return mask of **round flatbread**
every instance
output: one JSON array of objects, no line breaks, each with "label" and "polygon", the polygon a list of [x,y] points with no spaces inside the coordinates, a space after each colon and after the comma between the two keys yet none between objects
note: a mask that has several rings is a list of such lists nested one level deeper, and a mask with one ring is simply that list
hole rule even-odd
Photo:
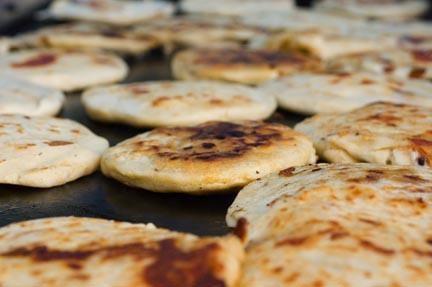
[{"label": "round flatbread", "polygon": [[21,222],[9,225],[0,229],[0,284],[6,287],[21,286],[68,287],[84,286],[127,287],[161,287],[234,286],[239,276],[243,250],[240,241],[234,236],[200,238],[196,236],[157,228],[152,224],[135,224],[98,219],[71,217],[55,217]]},{"label": "round flatbread", "polygon": [[301,55],[276,52],[272,51],[236,49],[191,49],[180,52],[176,54],[172,64],[172,71],[175,78],[183,80],[208,79],[242,83],[254,85],[289,74],[295,73],[301,71],[319,70],[320,66],[319,62]]},{"label": "round flatbread", "polygon": [[103,0],[56,0],[51,5],[49,11],[51,15],[58,19],[68,19],[84,21],[98,22],[115,25],[130,25],[163,17],[167,17],[174,13],[174,5],[165,1],[131,1]]},{"label": "round flatbread", "polygon": [[322,0],[317,3],[316,8],[318,10],[339,14],[349,17],[357,17],[371,19],[391,20],[394,21],[398,20],[401,21],[413,19],[426,12],[429,6],[428,1],[420,0],[344,0]]},{"label": "round flatbread", "polygon": [[104,139],[97,136],[83,126],[71,120],[40,117],[31,117],[16,115],[0,115],[0,183],[39,187],[49,187],[61,185],[93,172],[98,168],[101,154],[108,146],[108,142]]},{"label": "round flatbread", "polygon": [[102,50],[123,53],[138,54],[142,54],[160,45],[159,41],[156,37],[140,35],[128,28],[107,26],[102,24],[88,23],[71,23],[46,27],[30,33],[18,36],[13,39],[13,45],[16,47],[50,47],[71,49],[94,50]]},{"label": "round flatbread", "polygon": [[230,16],[238,16],[250,14],[254,14],[278,12],[288,12],[292,10],[294,6],[294,1],[290,0],[269,0],[265,1],[257,0],[242,0],[244,1],[230,0],[208,1],[206,0],[185,0],[181,2],[181,10],[187,13],[212,14]]},{"label": "round flatbread", "polygon": [[392,50],[379,52],[358,54],[330,60],[328,63],[328,69],[333,71],[344,72],[350,72],[363,71],[394,76],[400,78],[427,79],[432,79],[432,49],[421,49],[407,50],[400,49],[396,50]]},{"label": "round flatbread", "polygon": [[198,124],[213,120],[228,121],[251,120],[261,120],[270,116],[276,108],[276,101],[274,97],[265,94],[254,88],[242,85],[207,81],[161,81],[157,82],[147,82],[90,89],[83,94],[82,101],[87,112],[93,119],[109,122],[120,122],[137,126],[181,126]]},{"label": "round flatbread", "polygon": [[231,18],[215,17],[182,16],[177,17],[162,19],[136,26],[134,30],[138,34],[157,38],[166,45],[171,45],[183,47],[235,47],[243,44],[258,35],[266,34],[265,29],[258,28],[243,24]]},{"label": "round flatbread", "polygon": [[432,196],[430,192],[432,185],[432,171],[427,168],[404,166],[389,166],[370,164],[327,165],[323,164],[287,169],[271,175],[249,185],[240,192],[228,212],[228,221],[231,226],[242,221],[243,229],[250,240],[239,286],[243,287],[296,286],[340,286],[363,287],[388,286],[430,286],[432,282],[430,259],[429,255],[432,251],[430,240],[431,236]]},{"label": "round flatbread", "polygon": [[50,87],[66,91],[71,91],[85,88],[90,86],[115,82],[121,80],[126,77],[128,70],[126,63],[118,57],[110,54],[85,52],[36,49],[10,53],[6,55],[0,56],[0,68],[2,72],[43,86]]},{"label": "round flatbread", "polygon": [[416,80],[396,79],[382,75],[378,75],[370,73],[349,73],[329,74],[299,73],[272,81],[261,86],[263,93],[276,96],[280,107],[295,112],[304,114],[333,113],[347,112],[373,102],[384,101],[396,103],[412,104],[424,106],[432,108],[432,84],[426,81],[420,80]]},{"label": "round flatbread", "polygon": [[312,139],[320,157],[330,162],[368,162],[385,164],[406,165],[432,166],[432,109],[418,106],[387,103],[380,102],[372,104],[347,113],[332,115],[319,115],[306,120],[297,125],[295,129],[308,135]]},{"label": "round flatbread", "polygon": [[278,124],[254,122],[245,122],[241,124],[222,122],[210,122],[198,126],[188,127],[159,128],[127,140],[108,150],[104,155],[102,161],[102,170],[105,175],[112,177],[126,184],[158,192],[181,192],[195,194],[213,193],[243,186],[252,180],[274,171],[289,166],[301,165],[315,162],[316,158],[311,142],[304,136],[283,125]]},{"label": "round flatbread", "polygon": [[30,116],[55,116],[60,110],[65,100],[63,93],[55,89],[40,86],[4,74],[0,74],[0,114],[18,114]]}]

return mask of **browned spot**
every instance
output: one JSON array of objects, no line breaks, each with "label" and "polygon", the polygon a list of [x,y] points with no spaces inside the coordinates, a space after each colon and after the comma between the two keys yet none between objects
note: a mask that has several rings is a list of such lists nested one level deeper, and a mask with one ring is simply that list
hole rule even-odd
[{"label": "browned spot", "polygon": [[221,105],[225,103],[220,99],[211,99],[209,102],[210,104],[215,105]]},{"label": "browned spot", "polygon": [[245,241],[247,233],[248,221],[245,219],[247,218],[240,218],[237,222],[235,229],[233,231],[234,234],[243,241]]},{"label": "browned spot", "polygon": [[349,237],[349,233],[341,231],[342,232],[334,232],[330,233],[330,239],[332,240],[336,240],[347,237],[348,235]]},{"label": "browned spot", "polygon": [[377,245],[374,243],[367,240],[361,240],[360,242],[361,246],[371,251],[382,254],[383,255],[392,255],[396,252],[394,250],[385,248]]},{"label": "browned spot", "polygon": [[276,243],[276,246],[290,245],[295,246],[301,245],[307,241],[308,237],[296,237],[292,238],[287,238],[280,241]]},{"label": "browned spot", "polygon": [[426,73],[426,69],[424,68],[420,68],[416,67],[418,68],[412,68],[412,69],[409,74],[409,77],[415,79],[423,78],[424,77]]},{"label": "browned spot", "polygon": [[362,85],[368,85],[373,84],[376,82],[370,79],[363,79],[361,82]]},{"label": "browned spot", "polygon": [[29,143],[25,144],[16,144],[15,147],[16,149],[21,150],[26,149],[30,147],[36,146],[37,145],[32,143]]},{"label": "browned spot", "polygon": [[295,170],[295,167],[291,167],[280,171],[279,174],[280,176],[289,177],[293,175]]},{"label": "browned spot", "polygon": [[432,50],[428,49],[430,50],[424,49],[420,49],[422,50],[415,50],[411,51],[412,55],[413,56],[415,60],[422,62],[432,62]]},{"label": "browned spot", "polygon": [[72,129],[71,132],[77,134],[79,134],[81,132],[77,129]]},{"label": "browned spot", "polygon": [[143,279],[149,286],[158,287],[200,287],[204,286],[213,287],[222,287],[226,286],[224,282],[215,275],[220,268],[219,262],[217,262],[216,257],[220,248],[216,243],[210,243],[198,248],[187,251],[180,250],[176,245],[173,239],[165,239],[150,247],[140,243],[133,243],[117,246],[108,246],[94,249],[84,250],[72,250],[70,251],[50,249],[44,246],[23,247],[1,254],[0,256],[9,257],[26,257],[38,262],[62,261],[66,261],[71,269],[78,269],[79,262],[86,260],[93,256],[99,256],[103,260],[107,260],[115,258],[127,256],[135,258],[137,260],[144,260],[153,259],[151,264],[142,270]]},{"label": "browned spot", "polygon": [[360,221],[371,225],[378,226],[382,225],[382,223],[377,221],[365,218],[359,218]]},{"label": "browned spot", "polygon": [[100,65],[105,65],[109,66],[111,65],[115,65],[115,61],[114,58],[109,57],[101,55],[93,55],[92,58],[91,58],[94,63]]},{"label": "browned spot", "polygon": [[170,98],[165,96],[160,96],[162,97],[159,97],[152,101],[152,106],[156,107],[160,106],[165,102],[170,100]]},{"label": "browned spot", "polygon": [[432,161],[432,136],[431,132],[426,132],[426,133],[416,136],[410,139],[413,149],[417,151],[419,154],[419,156],[417,160],[418,164],[422,166],[428,164],[426,165],[431,165]]},{"label": "browned spot", "polygon": [[284,277],[284,281],[286,284],[290,284],[297,280],[297,278],[301,275],[297,272],[295,272],[291,274],[285,278]]},{"label": "browned spot", "polygon": [[73,144],[73,142],[67,141],[49,141],[44,143],[50,146],[60,146],[69,145]]},{"label": "browned spot", "polygon": [[370,183],[378,181],[383,178],[383,176],[384,172],[381,170],[367,170],[365,176],[348,179],[349,182],[362,183]]},{"label": "browned spot", "polygon": [[211,143],[205,142],[200,145],[205,149],[211,149],[215,147],[216,145],[213,143]]},{"label": "browned spot", "polygon": [[419,183],[422,182],[426,182],[428,181],[424,179],[417,175],[410,175],[407,174],[403,175],[403,178],[407,179],[407,181],[411,182],[415,182]]},{"label": "browned spot", "polygon": [[83,268],[84,267],[80,264],[76,262],[68,262],[67,265],[69,268],[76,270],[79,270]]},{"label": "browned spot", "polygon": [[127,90],[131,92],[135,95],[139,95],[148,93],[151,91],[145,85],[141,85],[137,84],[136,85],[132,85],[127,88]]},{"label": "browned spot", "polygon": [[365,118],[359,120],[370,121],[374,121],[379,122],[385,124],[389,126],[397,126],[397,124],[401,122],[402,119],[400,117],[389,114],[383,113],[378,113],[374,114]]},{"label": "browned spot", "polygon": [[159,251],[155,261],[149,267],[144,270],[143,274],[146,282],[153,287],[201,287],[205,286],[212,287],[225,287],[226,285],[223,281],[215,276],[215,272],[218,267],[215,256],[219,248],[218,244],[212,243],[189,252],[185,252],[177,248],[173,240],[165,240],[160,243]]},{"label": "browned spot", "polygon": [[41,53],[24,61],[12,63],[11,66],[14,68],[18,68],[37,67],[46,66],[51,64],[55,62],[57,58],[56,55],[48,53]]}]

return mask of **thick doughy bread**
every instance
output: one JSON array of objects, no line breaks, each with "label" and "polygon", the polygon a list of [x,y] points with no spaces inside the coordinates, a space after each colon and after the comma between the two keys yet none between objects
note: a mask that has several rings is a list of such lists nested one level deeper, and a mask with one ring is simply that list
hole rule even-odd
[{"label": "thick doughy bread", "polygon": [[200,0],[185,0],[181,2],[181,10],[188,13],[211,14],[229,16],[238,16],[250,14],[254,15],[256,14],[278,12],[288,12],[292,10],[294,6],[294,1],[290,0],[269,0],[265,1],[257,0],[244,0],[240,1],[236,0],[220,0],[216,1]]},{"label": "thick doughy bread", "polygon": [[239,276],[241,261],[243,257],[243,249],[239,240],[233,236],[200,238],[196,236],[157,228],[151,224],[135,224],[98,219],[71,217],[56,217],[15,223],[0,229],[0,285],[4,287],[152,287],[175,287],[234,286]]},{"label": "thick doughy bread", "polygon": [[35,49],[10,53],[0,57],[0,68],[2,72],[43,86],[55,88],[65,91],[69,91],[76,90],[95,85],[111,83],[121,80],[127,75],[128,68],[125,62],[121,59],[113,55],[99,52],[85,52]]},{"label": "thick doughy bread", "polygon": [[103,156],[101,164],[103,173],[126,184],[158,192],[180,192],[196,194],[214,193],[240,187],[255,179],[264,175],[287,167],[314,163],[316,159],[311,142],[304,136],[283,125],[277,124],[254,122],[244,122],[240,124],[224,122],[210,122],[198,126],[188,127],[159,128],[127,140],[108,150]]},{"label": "thick doughy bread", "polygon": [[177,47],[234,47],[239,46],[256,36],[266,34],[266,30],[261,28],[257,28],[249,25],[243,24],[237,20],[230,18],[205,16],[180,16],[171,18],[161,19],[139,25],[134,28],[134,32],[140,35],[153,37],[164,43],[168,47],[172,46]]},{"label": "thick doughy bread", "polygon": [[57,90],[40,86],[0,73],[0,114],[18,114],[30,116],[54,116],[59,112],[65,99],[63,93]]},{"label": "thick doughy bread", "polygon": [[317,114],[347,112],[373,102],[384,101],[396,103],[413,104],[432,108],[432,84],[426,81],[410,79],[395,79],[384,75],[380,75],[364,73],[299,73],[269,82],[260,87],[263,93],[276,96],[281,107],[295,112],[306,114]]},{"label": "thick doughy bread", "polygon": [[432,49],[422,49],[406,50],[398,49],[379,52],[368,53],[364,53],[342,57],[330,60],[327,64],[329,70],[341,72],[348,72],[363,71],[375,73],[381,75],[389,75],[401,78],[428,79],[432,79]]},{"label": "thick doughy bread", "polygon": [[286,75],[302,71],[320,70],[320,62],[297,54],[290,54],[271,51],[235,49],[191,49],[177,53],[174,58],[172,65],[172,71],[175,78],[184,80],[207,79],[228,81],[254,85]]},{"label": "thick doughy bread", "polygon": [[320,10],[333,13],[340,14],[347,17],[357,17],[371,19],[376,19],[398,21],[402,21],[415,18],[424,13],[428,8],[428,1],[422,0],[354,0],[321,0],[316,7],[319,12]]},{"label": "thick doughy bread", "polygon": [[275,98],[251,87],[241,85],[208,81],[160,81],[156,82],[147,82],[113,86],[90,89],[83,94],[82,101],[87,112],[93,119],[110,122],[120,122],[138,126],[181,126],[199,124],[209,121],[217,120],[222,121],[259,120],[265,119],[273,113],[277,106]]},{"label": "thick doughy bread", "polygon": [[36,31],[14,37],[12,40],[12,45],[17,48],[24,47],[51,47],[69,49],[96,50],[112,51],[121,53],[140,54],[144,53],[160,45],[160,41],[155,37],[139,34],[135,32],[130,28],[118,27],[114,27],[101,24],[78,22],[45,27]]},{"label": "thick doughy bread", "polygon": [[406,165],[432,166],[432,109],[411,105],[396,104],[380,102],[363,107],[347,113],[331,115],[318,115],[304,121],[297,125],[295,129],[308,135],[313,141],[318,154],[321,158],[330,162],[368,162],[385,164]]},{"label": "thick doughy bread", "polygon": [[228,212],[228,223],[233,227],[238,221],[242,222],[244,234],[249,240],[240,287],[304,286],[348,286],[353,287],[406,286],[427,287],[432,285],[431,248],[432,185],[432,171],[427,168],[404,166],[388,166],[371,164],[328,165],[322,164],[287,169],[256,181],[245,187],[238,195]]},{"label": "thick doughy bread", "polygon": [[60,185],[91,173],[99,167],[99,161],[102,153],[108,146],[108,142],[104,139],[95,135],[85,127],[71,120],[40,117],[31,117],[15,115],[0,115],[0,183],[22,185],[36,187],[50,187]]},{"label": "thick doughy bread", "polygon": [[56,19],[70,19],[74,20],[98,22],[115,25],[122,25],[122,26],[135,24],[157,18],[170,16],[174,11],[174,5],[165,1],[134,1],[128,0],[124,1],[110,0],[56,0],[51,5],[49,11]]}]

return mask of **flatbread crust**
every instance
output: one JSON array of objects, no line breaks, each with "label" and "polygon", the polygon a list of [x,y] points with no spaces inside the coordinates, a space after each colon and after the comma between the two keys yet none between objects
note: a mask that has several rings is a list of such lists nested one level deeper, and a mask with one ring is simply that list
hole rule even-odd
[{"label": "flatbread crust", "polygon": [[358,73],[299,73],[268,82],[260,87],[263,93],[276,96],[280,107],[295,112],[305,114],[322,114],[346,112],[374,102],[383,101],[407,104],[413,104],[432,108],[432,84],[426,81],[411,79],[396,79],[383,75],[379,75],[363,72]]},{"label": "flatbread crust", "polygon": [[344,163],[351,162],[368,162],[386,164],[432,166],[432,132],[431,128],[432,120],[432,109],[418,106],[379,102],[363,107],[347,113],[331,115],[318,115],[304,121],[297,125],[295,129],[308,135],[313,141],[318,154],[321,158],[330,162]]},{"label": "flatbread crust", "polygon": [[55,116],[60,110],[65,100],[64,94],[57,90],[36,85],[4,74],[0,74],[0,114],[18,114],[30,116]]},{"label": "flatbread crust", "polygon": [[91,86],[119,81],[126,77],[128,70],[126,63],[119,57],[109,54],[98,52],[89,52],[67,51],[44,49],[34,49],[15,52],[0,57],[0,68],[2,72],[43,86],[50,87],[66,91],[70,91],[82,89]]},{"label": "flatbread crust", "polygon": [[292,30],[288,30],[271,35],[263,42],[259,48],[263,49],[267,49],[284,52],[298,52],[325,60],[347,55],[369,52],[387,50],[393,48],[397,45],[397,40],[393,37],[383,35],[379,36],[375,34],[358,29],[349,30],[344,32],[338,31],[333,31],[321,28],[306,29],[299,31],[296,29]]},{"label": "flatbread crust", "polygon": [[363,71],[394,76],[400,78],[428,79],[432,79],[432,49],[426,48],[424,49],[421,48],[409,50],[397,49],[385,51],[369,53],[362,53],[330,60],[327,64],[329,70],[341,72],[346,72]]},{"label": "flatbread crust", "polygon": [[158,228],[151,224],[135,224],[98,219],[71,217],[55,217],[21,222],[9,225],[0,229],[0,284],[5,287],[27,286],[62,287],[74,287],[78,286],[89,287],[99,286],[112,287],[157,287],[234,286],[240,273],[240,264],[243,257],[243,249],[239,240],[233,236],[200,238],[190,234],[180,233]]},{"label": "flatbread crust", "polygon": [[223,122],[209,122],[198,126],[188,127],[159,128],[127,140],[108,150],[103,156],[101,167],[104,174],[114,178],[128,185],[134,186],[157,192],[179,192],[195,194],[215,193],[240,187],[257,178],[274,171],[290,166],[301,165],[315,162],[316,159],[312,145],[307,138],[285,126],[278,124],[254,122],[233,123]]},{"label": "flatbread crust", "polygon": [[273,113],[277,106],[275,98],[251,87],[241,85],[208,81],[160,81],[156,82],[147,82],[96,88],[86,91],[82,97],[83,104],[90,117],[97,120],[108,122],[119,122],[137,126],[151,127],[158,126],[182,126],[198,124],[214,120],[228,121],[251,120],[261,120],[267,118]]},{"label": "flatbread crust", "polygon": [[42,117],[30,117],[18,115],[0,115],[0,183],[38,187],[49,187],[61,185],[93,172],[99,167],[99,161],[102,153],[108,146],[107,140],[97,136],[83,126],[71,120]]},{"label": "flatbread crust", "polygon": [[271,175],[249,185],[240,192],[228,212],[228,223],[233,226],[240,220],[246,227],[246,236],[250,239],[239,287],[295,286],[340,286],[363,287],[388,286],[413,286],[426,287],[432,284],[431,261],[431,202],[432,172],[427,168],[404,166],[387,166],[371,164],[328,165],[323,164],[287,169]]},{"label": "flatbread crust", "polygon": [[58,19],[62,19],[86,21],[97,22],[108,24],[123,26],[131,25],[151,20],[162,17],[168,17],[174,13],[174,5],[165,1],[132,1],[128,0],[124,1],[108,0],[56,0],[50,6],[49,11],[51,15]]},{"label": "flatbread crust", "polygon": [[428,1],[420,0],[366,0],[321,0],[316,4],[316,9],[324,11],[343,15],[347,17],[357,17],[370,19],[374,19],[398,21],[403,21],[413,19],[426,12],[428,8]]},{"label": "flatbread crust", "polygon": [[155,20],[150,23],[146,23],[136,26],[134,31],[140,35],[154,37],[165,44],[166,48],[189,47],[237,47],[242,45],[258,35],[266,34],[267,30],[260,28],[254,27],[242,23],[235,19],[215,16],[179,16],[175,17]]},{"label": "flatbread crust", "polygon": [[18,48],[25,47],[51,47],[67,49],[98,50],[117,52],[127,54],[142,54],[160,45],[160,41],[155,37],[144,35],[140,35],[129,28],[108,26],[101,24],[76,22],[45,27],[41,29],[22,35],[17,36],[13,38],[13,46]]},{"label": "flatbread crust", "polygon": [[256,85],[275,78],[301,71],[319,70],[321,67],[319,62],[298,54],[290,54],[271,51],[257,50],[233,49],[189,49],[176,54],[173,60],[172,67],[172,71],[175,78],[183,80],[209,79],[214,80],[220,80],[245,84]]},{"label": "flatbread crust", "polygon": [[187,13],[207,14],[211,14],[229,16],[238,16],[250,14],[256,14],[278,12],[288,12],[292,10],[294,6],[294,1],[290,0],[269,0],[265,1],[257,0],[244,0],[240,1],[236,0],[220,0],[216,1],[198,0],[185,0],[181,2],[181,10]]}]

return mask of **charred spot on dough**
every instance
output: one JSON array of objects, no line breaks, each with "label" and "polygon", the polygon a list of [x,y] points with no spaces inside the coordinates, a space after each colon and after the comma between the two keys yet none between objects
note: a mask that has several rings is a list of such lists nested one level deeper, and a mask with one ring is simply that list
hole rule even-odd
[{"label": "charred spot on dough", "polygon": [[45,246],[22,247],[0,254],[0,256],[7,257],[21,257],[28,258],[36,262],[42,262],[63,261],[67,263],[70,268],[79,271],[80,262],[87,260],[93,256],[97,256],[104,260],[111,260],[127,256],[137,261],[152,260],[151,264],[143,268],[142,275],[142,280],[150,286],[157,287],[195,287],[199,286],[220,287],[226,286],[223,280],[219,279],[216,275],[220,267],[215,259],[221,247],[215,243],[209,243],[200,247],[187,251],[183,251],[177,247],[173,239],[165,239],[151,246],[146,245],[138,242],[114,246],[109,246],[86,250],[69,250],[71,251],[51,249]]},{"label": "charred spot on dough", "polygon": [[19,150],[23,150],[37,145],[33,143],[27,143],[25,144],[17,144],[16,143],[15,148]]},{"label": "charred spot on dough", "polygon": [[57,57],[55,54],[49,53],[43,53],[36,55],[25,60],[21,62],[17,62],[11,63],[11,67],[16,68],[22,68],[41,67],[46,66],[52,64],[57,61]]},{"label": "charred spot on dough", "polygon": [[416,67],[412,68],[409,74],[409,78],[416,79],[420,79],[424,77],[426,73],[426,69],[424,68],[423,68]]},{"label": "charred spot on dough", "polygon": [[432,49],[419,49],[417,50],[410,51],[415,60],[422,62],[432,62]]},{"label": "charred spot on dough", "polygon": [[376,170],[372,169],[366,171],[366,175],[360,177],[356,177],[348,179],[348,182],[361,183],[371,183],[376,182],[382,179],[385,175],[383,171],[381,170]]},{"label": "charred spot on dough", "polygon": [[376,82],[371,79],[368,79],[366,78],[362,80],[361,83],[363,85],[370,85],[375,83]]},{"label": "charred spot on dough", "polygon": [[147,86],[139,84],[134,84],[136,85],[132,85],[128,87],[127,86],[127,90],[131,92],[132,94],[136,95],[140,95],[145,94],[150,92],[149,88]]},{"label": "charred spot on dough", "polygon": [[403,119],[399,117],[388,113],[376,113],[374,114],[361,119],[359,120],[366,121],[374,121],[382,123],[389,126],[396,127],[398,123],[400,123],[402,120]]},{"label": "charred spot on dough", "polygon": [[307,241],[308,237],[304,236],[306,237],[291,237],[283,239],[280,241],[276,242],[275,246],[285,246],[283,245],[298,246],[303,244]]},{"label": "charred spot on dough", "polygon": [[233,234],[237,236],[241,241],[245,242],[247,233],[248,223],[247,219],[242,217],[238,220],[236,225],[233,231]]},{"label": "charred spot on dough", "polygon": [[388,256],[395,254],[395,251],[391,249],[380,246],[370,241],[366,240],[360,240],[360,245],[364,248],[374,252],[377,253]]},{"label": "charred spot on dough", "polygon": [[69,141],[53,140],[55,141],[48,141],[44,143],[50,146],[59,146],[70,145],[74,143]]},{"label": "charred spot on dough", "polygon": [[307,61],[305,57],[301,55],[284,53],[271,51],[255,50],[252,51],[248,50],[226,49],[218,49],[216,50],[198,50],[198,55],[195,61],[198,64],[214,65],[223,64],[232,64],[236,65],[241,64],[250,64],[267,65],[271,67],[275,67],[286,64],[292,64],[296,65],[305,63]]},{"label": "charred spot on dough", "polygon": [[279,174],[280,176],[289,177],[293,175],[295,170],[295,167],[291,167],[280,171]]}]

